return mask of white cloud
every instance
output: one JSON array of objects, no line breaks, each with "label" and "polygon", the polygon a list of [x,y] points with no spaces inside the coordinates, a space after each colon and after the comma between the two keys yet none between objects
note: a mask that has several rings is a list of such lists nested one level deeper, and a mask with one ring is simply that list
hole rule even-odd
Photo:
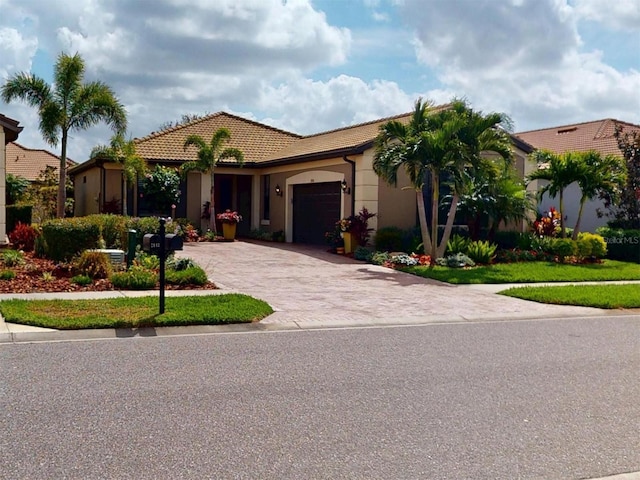
[{"label": "white cloud", "polygon": [[637,0],[574,0],[576,12],[579,16],[585,19],[599,22],[611,28],[623,30],[638,33],[640,26],[640,2]]}]

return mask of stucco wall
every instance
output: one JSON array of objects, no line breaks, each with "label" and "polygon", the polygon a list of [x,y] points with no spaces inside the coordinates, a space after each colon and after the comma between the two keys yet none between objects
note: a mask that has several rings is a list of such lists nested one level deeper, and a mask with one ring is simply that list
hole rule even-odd
[{"label": "stucco wall", "polygon": [[84,216],[99,213],[99,198],[101,187],[100,176],[100,169],[95,167],[74,176],[75,204],[75,216]]},{"label": "stucco wall", "polygon": [[396,187],[391,186],[381,179],[379,179],[379,200],[377,228],[395,226],[404,229],[409,229],[416,225],[417,211],[416,192],[411,186],[405,171],[402,170],[398,172],[398,183]]}]

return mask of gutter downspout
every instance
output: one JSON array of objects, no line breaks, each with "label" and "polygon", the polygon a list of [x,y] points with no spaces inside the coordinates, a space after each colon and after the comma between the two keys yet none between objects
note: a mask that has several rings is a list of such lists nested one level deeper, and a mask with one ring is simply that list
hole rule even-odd
[{"label": "gutter downspout", "polygon": [[351,215],[356,215],[355,208],[355,186],[356,170],[356,166],[355,161],[348,158],[345,154],[342,159],[351,165],[351,184],[352,182],[351,191]]}]

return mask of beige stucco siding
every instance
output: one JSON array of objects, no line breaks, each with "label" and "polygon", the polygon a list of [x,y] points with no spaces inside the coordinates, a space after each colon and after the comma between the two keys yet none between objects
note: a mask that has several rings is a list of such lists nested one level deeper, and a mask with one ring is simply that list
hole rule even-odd
[{"label": "beige stucco siding", "polygon": [[75,203],[75,216],[84,216],[99,213],[99,208],[101,185],[101,171],[97,168],[91,168],[74,177]]},{"label": "beige stucco siding", "polygon": [[391,186],[381,179],[379,179],[379,198],[378,221],[378,228],[393,226],[405,229],[413,228],[416,224],[416,219],[417,211],[415,190],[411,187],[407,176],[403,169],[398,172],[398,183],[396,187]]}]

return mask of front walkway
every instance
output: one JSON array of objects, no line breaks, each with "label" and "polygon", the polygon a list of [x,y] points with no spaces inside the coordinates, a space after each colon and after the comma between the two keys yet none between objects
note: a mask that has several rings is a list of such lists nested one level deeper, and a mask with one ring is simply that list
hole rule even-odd
[{"label": "front walkway", "polygon": [[304,327],[361,324],[411,323],[547,317],[562,317],[601,314],[602,310],[583,307],[546,305],[503,296],[468,286],[454,286],[354,260],[326,252],[323,248],[278,243],[237,241],[209,243],[186,243],[178,256],[190,257],[206,270],[210,278],[224,290],[245,293],[268,302],[277,312],[260,322],[266,324],[297,324]]}]

